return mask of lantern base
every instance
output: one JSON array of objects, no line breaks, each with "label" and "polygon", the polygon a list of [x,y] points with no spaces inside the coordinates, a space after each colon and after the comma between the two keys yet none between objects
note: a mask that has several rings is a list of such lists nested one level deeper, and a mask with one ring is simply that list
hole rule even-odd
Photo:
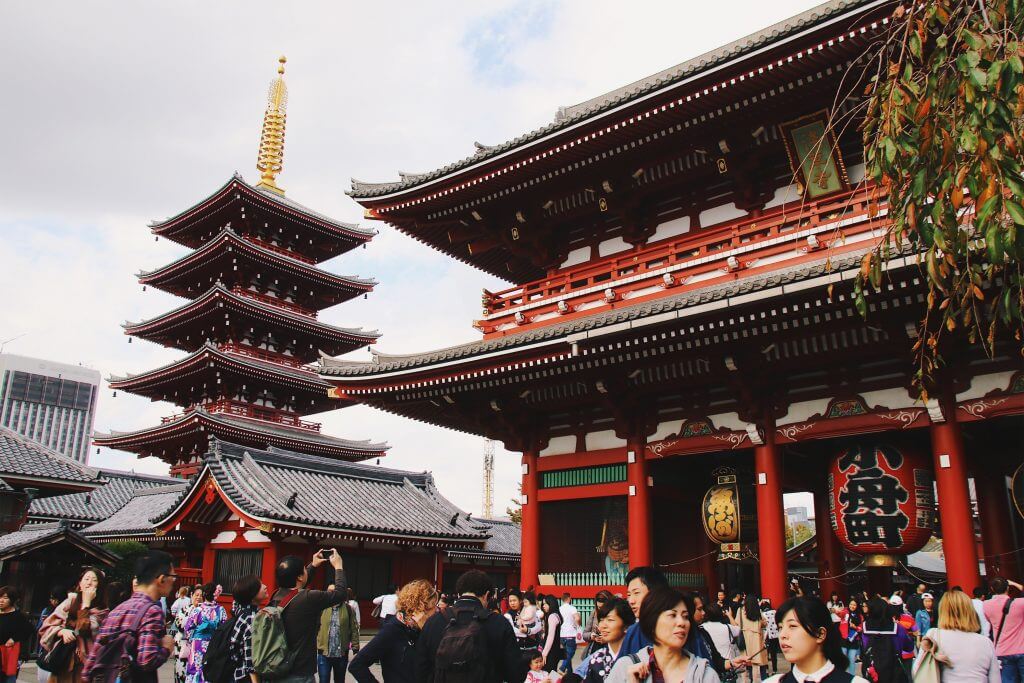
[{"label": "lantern base", "polygon": [[897,567],[897,556],[886,554],[869,554],[864,556],[864,563],[865,567]]}]

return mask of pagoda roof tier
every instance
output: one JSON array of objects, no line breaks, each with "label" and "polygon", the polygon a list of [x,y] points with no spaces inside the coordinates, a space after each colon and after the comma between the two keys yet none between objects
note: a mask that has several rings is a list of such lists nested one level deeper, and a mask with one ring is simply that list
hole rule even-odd
[{"label": "pagoda roof tier", "polygon": [[244,328],[268,329],[276,332],[281,339],[294,339],[297,343],[292,355],[307,363],[317,358],[320,349],[331,355],[340,355],[372,343],[381,335],[376,331],[368,331],[361,328],[339,328],[322,323],[313,318],[270,303],[268,297],[257,299],[217,284],[199,297],[175,309],[149,320],[124,323],[123,328],[127,334],[188,351],[198,350],[208,341],[224,341],[241,337],[233,333],[233,325],[244,320]]},{"label": "pagoda roof tier", "polygon": [[474,142],[474,154],[429,172],[415,173],[399,173],[398,181],[368,182],[352,179],[349,195],[357,199],[394,200],[407,194],[414,189],[445,186],[457,175],[467,171],[475,173],[472,185],[493,177],[485,174],[491,160],[512,158],[514,153],[553,139],[562,131],[572,130],[575,137],[579,124],[620,112],[624,106],[651,99],[653,95],[710,74],[724,76],[732,69],[746,70],[741,63],[787,43],[797,44],[814,29],[825,26],[835,26],[834,31],[841,33],[850,28],[846,19],[862,16],[872,16],[870,11],[883,7],[892,8],[893,2],[880,0],[831,0],[738,40],[627,85],[575,105],[559,107],[552,123],[502,143],[491,145]]},{"label": "pagoda roof tier", "polygon": [[41,487],[46,489],[91,490],[103,484],[99,470],[87,466],[6,427],[0,426],[0,481],[19,488],[30,487]]},{"label": "pagoda roof tier", "polygon": [[[352,194],[371,217],[383,220],[412,237],[456,259],[516,284],[542,279],[566,263],[569,252],[620,236],[632,244],[643,243],[642,228],[715,207],[707,203],[713,196],[725,205],[756,207],[765,195],[792,182],[781,125],[836,106],[837,94],[851,88],[856,76],[845,77],[869,43],[878,39],[889,24],[890,1],[836,0],[737,42],[582,105],[562,109],[563,115],[549,126],[494,147],[479,145],[475,155],[427,174],[405,174],[400,182],[376,184],[353,182]],[[861,148],[854,120],[838,142],[844,153],[858,158]],[[843,101],[843,113],[855,118],[858,93]]]},{"label": "pagoda roof tier", "polygon": [[196,406],[177,416],[167,418],[159,425],[129,432],[97,433],[94,438],[95,445],[133,452],[141,456],[156,456],[172,464],[205,452],[209,435],[255,447],[264,448],[271,446],[347,460],[361,460],[383,456],[389,447],[384,443],[349,440],[321,434],[318,430],[288,426],[259,419],[224,413],[212,412],[201,406]]},{"label": "pagoda roof tier", "polygon": [[246,283],[256,280],[275,284],[281,295],[290,295],[295,302],[306,308],[320,310],[346,301],[372,290],[377,283],[372,279],[338,275],[321,270],[300,255],[261,242],[256,238],[240,235],[231,228],[224,228],[215,238],[208,241],[194,251],[161,268],[138,273],[139,282],[176,295],[191,299],[197,298],[214,283],[235,281]]},{"label": "pagoda roof tier", "polygon": [[73,526],[78,527],[105,519],[113,514],[118,510],[139,491],[151,488],[164,486],[177,482],[167,477],[112,470],[99,470],[100,474],[106,482],[91,492],[80,492],[34,499],[31,504],[29,512],[30,522],[66,520]]},{"label": "pagoda roof tier", "polygon": [[[303,415],[321,412],[340,407],[326,395],[330,385],[309,368],[281,363],[254,357],[260,351],[235,345],[228,345],[225,350],[212,343],[206,343],[199,349],[185,357],[163,366],[142,373],[108,377],[111,388],[147,397],[154,401],[169,401],[181,407],[196,405],[204,399],[221,394],[227,389],[240,384],[257,385],[279,396],[295,397],[293,408],[297,414]],[[268,359],[273,356],[265,354]]]},{"label": "pagoda roof tier", "polygon": [[277,193],[248,183],[236,172],[229,180],[212,194],[179,214],[150,224],[153,233],[192,248],[197,248],[220,233],[225,226],[235,227],[239,233],[245,232],[260,235],[295,239],[296,248],[307,258],[320,262],[346,252],[370,240],[376,234],[375,230],[329,218]]}]

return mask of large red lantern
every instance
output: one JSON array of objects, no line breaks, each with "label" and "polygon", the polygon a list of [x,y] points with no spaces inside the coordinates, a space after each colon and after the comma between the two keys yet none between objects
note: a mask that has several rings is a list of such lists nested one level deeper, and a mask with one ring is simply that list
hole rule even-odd
[{"label": "large red lantern", "polygon": [[866,556],[867,565],[891,566],[895,564],[895,556],[913,553],[923,547],[932,534],[935,509],[933,488],[934,478],[930,460],[919,452],[880,443],[860,442],[851,444],[839,452],[831,464],[828,480],[831,524],[839,540],[851,551]]}]

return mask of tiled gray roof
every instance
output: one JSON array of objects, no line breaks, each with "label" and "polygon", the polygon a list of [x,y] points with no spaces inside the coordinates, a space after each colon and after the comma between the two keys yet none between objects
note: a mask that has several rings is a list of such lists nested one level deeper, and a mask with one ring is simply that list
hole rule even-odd
[{"label": "tiled gray roof", "polygon": [[109,382],[116,383],[148,375],[154,375],[174,367],[183,366],[190,362],[195,357],[208,352],[219,357],[259,368],[273,374],[282,375],[317,384],[322,382],[315,376],[294,367],[262,360],[239,354],[234,354],[223,351],[213,342],[207,342],[202,346],[188,355],[161,366],[142,373],[127,373],[123,376],[112,375],[107,378]]},{"label": "tiled gray roof", "polygon": [[0,478],[35,478],[66,481],[78,484],[100,484],[98,472],[62,454],[41,445],[5,427],[0,427]]},{"label": "tiled gray roof", "polygon": [[143,536],[153,534],[155,530],[152,520],[166,513],[189,487],[187,481],[179,484],[171,484],[135,491],[132,497],[116,512],[105,519],[82,530],[82,534],[88,537],[97,537],[104,538],[120,536],[139,535]]},{"label": "tiled gray roof", "polygon": [[258,435],[265,435],[269,438],[287,439],[337,448],[379,452],[383,454],[390,447],[385,443],[378,443],[367,440],[350,440],[332,436],[311,430],[275,426],[268,422],[244,418],[221,413],[210,413],[201,406],[196,406],[177,420],[129,432],[112,432],[108,434],[96,433],[94,438],[99,441],[136,435],[159,431],[196,416],[202,422],[204,427],[214,433],[218,425],[236,429],[242,429]]},{"label": "tiled gray roof", "polygon": [[245,244],[249,248],[277,261],[283,261],[293,269],[308,277],[319,277],[332,283],[337,287],[369,288],[379,283],[375,279],[337,274],[324,270],[279,251],[273,251],[242,236],[229,227],[225,227],[219,234],[194,251],[189,252],[169,263],[149,271],[141,271],[135,275],[144,280],[169,271],[180,263],[195,257],[197,252],[212,252],[222,247],[225,241],[230,240]]},{"label": "tiled gray roof", "polygon": [[[489,535],[438,492],[430,473],[402,471],[356,463],[348,463],[274,448],[259,450],[211,439],[212,447],[205,460],[206,466],[222,490],[241,511],[260,521],[300,527],[310,526],[329,531],[450,539],[454,542],[483,542]],[[202,485],[198,476],[192,486]]]},{"label": "tiled gray roof", "polygon": [[374,351],[373,362],[356,363],[320,357],[320,374],[328,378],[333,377],[369,375],[470,358],[487,353],[511,349],[528,344],[563,338],[573,334],[717,301],[746,294],[859,267],[866,249],[836,258],[824,255],[818,260],[792,267],[746,277],[724,284],[718,284],[589,316],[578,318],[562,324],[554,324],[496,338],[477,341],[423,353],[407,355],[387,355]]},{"label": "tiled gray roof", "polygon": [[96,522],[109,517],[118,511],[132,498],[136,491],[172,484],[174,480],[168,477],[137,475],[133,473],[102,470],[100,473],[107,482],[91,492],[82,492],[36,499],[32,501],[29,514],[30,519],[64,519],[74,522]]},{"label": "tiled gray roof", "polygon": [[365,330],[361,328],[344,328],[328,325],[315,319],[235,293],[228,289],[222,283],[217,283],[196,299],[187,301],[179,307],[172,309],[150,319],[136,322],[127,322],[121,325],[126,329],[144,326],[169,318],[190,308],[201,306],[206,300],[217,297],[223,300],[236,302],[240,304],[253,306],[276,316],[316,329],[318,333],[343,335],[365,339],[375,339],[380,336],[380,332],[375,330]]},{"label": "tiled gray roof", "polygon": [[0,537],[0,561],[5,561],[17,557],[23,553],[64,541],[68,541],[99,560],[108,564],[112,564],[117,560],[117,556],[105,550],[69,527],[64,521],[50,523],[25,525],[20,530]]},{"label": "tiled gray roof", "polygon": [[473,517],[472,521],[479,523],[481,527],[486,529],[490,536],[485,545],[484,552],[490,554],[509,555],[520,556],[521,550],[521,526],[509,520],[493,519]]},{"label": "tiled gray roof", "polygon": [[402,175],[398,181],[375,183],[362,182],[352,179],[352,187],[348,194],[356,198],[371,198],[407,189],[463,169],[539,139],[682,80],[741,57],[836,17],[860,9],[866,9],[884,4],[882,0],[832,0],[731,43],[643,79],[573,106],[559,108],[554,122],[503,143],[492,146],[477,144],[473,155],[430,172]]},{"label": "tiled gray roof", "polygon": [[287,197],[250,184],[236,171],[227,182],[205,198],[197,202],[185,210],[165,219],[151,222],[149,227],[157,229],[193,211],[195,207],[201,205],[221,193],[231,185],[237,183],[275,204],[285,207],[314,219],[358,236],[372,237],[377,234],[373,228],[364,228],[356,224],[339,221],[312,210],[305,206]]}]

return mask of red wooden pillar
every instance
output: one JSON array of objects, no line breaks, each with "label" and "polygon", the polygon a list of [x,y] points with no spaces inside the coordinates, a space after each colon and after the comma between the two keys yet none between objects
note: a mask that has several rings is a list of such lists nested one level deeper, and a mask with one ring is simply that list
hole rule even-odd
[{"label": "red wooden pillar", "polygon": [[[1006,475],[997,467],[990,468],[977,467],[975,481],[976,497],[979,509],[987,578],[998,576],[1014,579],[1019,576],[1011,525],[1008,520],[1011,514],[1008,483]],[[969,592],[973,587],[964,585],[964,589]]]},{"label": "red wooden pillar", "polygon": [[774,420],[767,420],[762,445],[755,446],[754,455],[755,480],[761,588],[763,596],[769,598],[776,607],[787,598],[787,570],[782,482],[782,453],[775,443],[775,431]]},{"label": "red wooden pillar", "polygon": [[706,534],[701,532],[703,538],[702,549],[703,556],[701,560],[701,572],[704,574],[706,594],[709,600],[713,602],[717,596],[717,592],[720,588],[720,583],[718,575],[718,545],[714,543],[708,538]]},{"label": "red wooden pillar", "polygon": [[444,550],[438,549],[435,553],[436,557],[435,560],[435,584],[439,592],[443,592],[444,560]]},{"label": "red wooden pillar", "polygon": [[815,530],[817,546],[818,566],[820,585],[820,594],[825,600],[833,591],[842,594],[842,584],[833,577],[841,575],[845,572],[842,546],[832,530],[827,487],[813,491],[815,518]]},{"label": "red wooden pillar", "polygon": [[268,589],[268,591],[271,596],[276,589],[276,566],[279,558],[278,545],[279,541],[274,540],[264,549],[261,573],[261,581]]},{"label": "red wooden pillar", "polygon": [[538,577],[540,566],[540,515],[538,495],[539,485],[539,474],[537,470],[539,456],[537,448],[532,446],[522,456],[522,470],[521,545],[521,569],[520,586],[525,590],[539,585]]},{"label": "red wooden pillar", "polygon": [[[955,420],[932,424],[930,428],[944,553],[946,562],[947,580],[949,586],[960,586],[968,592],[981,583],[969,492],[965,453],[959,424]],[[955,418],[954,410],[946,409],[945,414],[951,418]]]},{"label": "red wooden pillar", "polygon": [[651,522],[652,517],[648,467],[645,457],[646,437],[633,435],[627,441],[627,473],[628,493],[627,502],[629,557],[630,568],[653,565]]},{"label": "red wooden pillar", "polygon": [[213,581],[215,568],[216,557],[214,547],[208,540],[204,548],[202,571],[202,583],[209,583]]}]

